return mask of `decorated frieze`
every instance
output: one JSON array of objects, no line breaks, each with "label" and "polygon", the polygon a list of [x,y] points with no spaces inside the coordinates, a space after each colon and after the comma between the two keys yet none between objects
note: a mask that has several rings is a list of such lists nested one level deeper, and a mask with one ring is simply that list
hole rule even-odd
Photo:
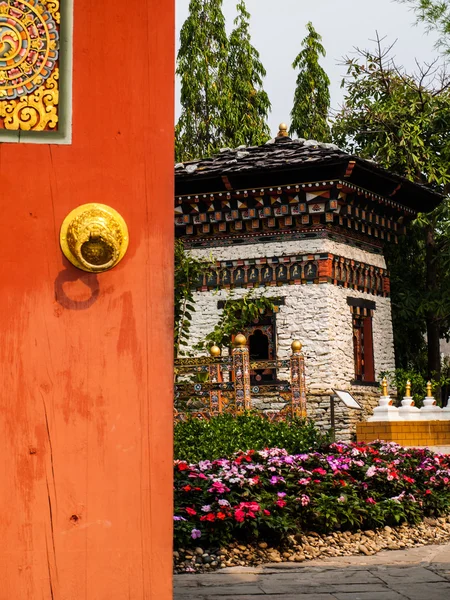
[{"label": "decorated frieze", "polygon": [[278,257],[227,261],[219,262],[205,274],[200,277],[193,285],[198,291],[206,291],[218,288],[228,288],[291,285],[326,283],[330,283],[381,296],[388,296],[390,291],[388,274],[385,269],[330,254],[317,254],[313,255],[298,255]]},{"label": "decorated frieze", "polygon": [[187,239],[206,240],[246,237],[253,237],[260,234],[271,235],[320,227],[332,228],[381,243],[385,241],[397,241],[397,236],[404,232],[402,215],[410,211],[391,201],[378,197],[370,196],[362,190],[353,190],[347,185],[341,182],[320,182],[282,188],[205,194],[196,196],[178,197],[175,208],[175,224],[179,235]]},{"label": "decorated frieze", "polygon": [[59,79],[59,55],[60,21],[59,0],[0,0],[0,129],[33,131],[58,130]]}]

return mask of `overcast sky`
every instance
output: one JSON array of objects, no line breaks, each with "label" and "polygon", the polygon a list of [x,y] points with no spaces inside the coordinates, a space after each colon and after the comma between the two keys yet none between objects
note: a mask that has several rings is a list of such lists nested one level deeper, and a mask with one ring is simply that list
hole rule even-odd
[{"label": "overcast sky", "polygon": [[[415,70],[415,58],[423,62],[432,60],[436,55],[433,45],[434,39],[426,34],[424,26],[414,26],[414,16],[408,8],[391,0],[311,0],[307,2],[300,0],[246,0],[247,8],[251,15],[251,28],[252,42],[259,52],[267,73],[265,88],[272,103],[272,111],[269,117],[269,123],[273,135],[277,134],[279,122],[289,122],[295,86],[296,74],[291,65],[300,48],[301,41],[306,36],[306,25],[309,20],[322,36],[327,55],[321,63],[331,80],[331,103],[333,109],[338,109],[344,96],[340,85],[346,70],[340,63],[343,56],[352,52],[355,47],[372,48],[376,31],[382,36],[386,36],[386,43],[398,40],[395,49],[395,55],[398,63],[403,65],[410,71]],[[177,50],[179,41],[179,31],[188,14],[189,0],[176,0],[177,14]],[[229,31],[232,27],[237,0],[224,0],[224,11]],[[177,86],[177,118],[180,110],[178,100],[179,90]]]}]

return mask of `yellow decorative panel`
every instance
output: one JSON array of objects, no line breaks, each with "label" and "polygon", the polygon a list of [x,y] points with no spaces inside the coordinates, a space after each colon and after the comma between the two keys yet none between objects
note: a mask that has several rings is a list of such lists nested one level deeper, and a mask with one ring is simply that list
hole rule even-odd
[{"label": "yellow decorative panel", "polygon": [[59,27],[60,21],[59,0],[0,0],[0,129],[32,131],[58,130],[59,79],[58,59],[59,45]]}]

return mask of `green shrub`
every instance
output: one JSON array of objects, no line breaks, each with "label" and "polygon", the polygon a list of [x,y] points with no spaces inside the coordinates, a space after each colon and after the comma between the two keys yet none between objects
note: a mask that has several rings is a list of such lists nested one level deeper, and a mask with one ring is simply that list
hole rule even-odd
[{"label": "green shrub", "polygon": [[281,447],[292,453],[300,453],[317,449],[322,444],[328,441],[328,436],[319,433],[312,421],[296,418],[288,418],[273,421],[258,413],[245,413],[237,416],[225,413],[207,420],[192,417],[175,425],[174,438],[174,449],[175,459],[197,462],[201,460],[212,460],[225,457],[231,457],[236,451],[261,450],[267,447]]}]

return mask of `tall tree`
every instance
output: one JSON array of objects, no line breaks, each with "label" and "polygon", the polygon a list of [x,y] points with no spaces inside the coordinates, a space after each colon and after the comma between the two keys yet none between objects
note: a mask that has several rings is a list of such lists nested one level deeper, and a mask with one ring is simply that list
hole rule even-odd
[{"label": "tall tree", "polygon": [[[348,76],[343,85],[346,89],[344,106],[336,118],[333,130],[336,143],[362,156],[376,161],[415,182],[432,186],[444,194],[450,194],[450,91],[450,80],[433,65],[423,66],[416,75],[409,75],[397,67],[390,57],[391,47],[382,49],[382,40],[378,39],[376,52],[360,51],[356,58],[347,59]],[[450,312],[450,281],[447,258],[450,246],[450,225],[447,202],[429,215],[425,205],[416,225],[414,236],[404,253],[390,258],[401,262],[391,267],[397,273],[409,268],[408,252],[419,253],[426,268],[411,277],[411,288],[405,289],[409,277],[404,278],[403,289],[400,274],[398,286],[393,286],[393,305],[397,312],[393,322],[397,324],[396,339],[414,326],[416,332],[421,329],[411,319],[422,320],[428,338],[428,374],[440,372],[440,336],[448,331]]]},{"label": "tall tree", "polygon": [[443,51],[443,53],[450,55],[450,0],[396,0],[401,3],[409,5],[416,13],[417,21],[426,24],[429,32],[435,32],[438,36],[437,47]]},{"label": "tall tree", "polygon": [[328,116],[330,105],[330,96],[329,89],[330,81],[327,75],[319,63],[320,57],[327,55],[321,42],[322,38],[315,30],[310,21],[307,25],[308,34],[302,42],[302,49],[292,64],[294,69],[300,68],[297,78],[293,107],[291,113],[291,121],[290,134],[294,133],[303,138],[314,139],[318,141],[327,142],[330,138],[330,128],[328,122]]},{"label": "tall tree", "polygon": [[270,130],[267,124],[267,119],[271,106],[269,98],[263,87],[263,81],[266,71],[260,59],[259,53],[251,43],[249,28],[250,15],[246,9],[245,1],[241,0],[237,5],[238,14],[234,22],[235,26],[229,38],[228,75],[230,86],[231,101],[227,103],[228,114],[226,116],[227,124],[225,137],[227,145],[231,147],[236,147],[243,144],[248,145],[258,145],[266,142],[270,137]]},{"label": "tall tree", "polygon": [[181,81],[181,114],[175,129],[176,145],[176,157],[178,161],[204,157],[213,153],[225,145],[224,136],[224,118],[229,112],[227,105],[230,99],[229,82],[227,75],[228,41],[225,29],[225,21],[222,9],[223,0],[190,0],[189,15],[180,31],[180,47],[178,52],[176,72]]}]

